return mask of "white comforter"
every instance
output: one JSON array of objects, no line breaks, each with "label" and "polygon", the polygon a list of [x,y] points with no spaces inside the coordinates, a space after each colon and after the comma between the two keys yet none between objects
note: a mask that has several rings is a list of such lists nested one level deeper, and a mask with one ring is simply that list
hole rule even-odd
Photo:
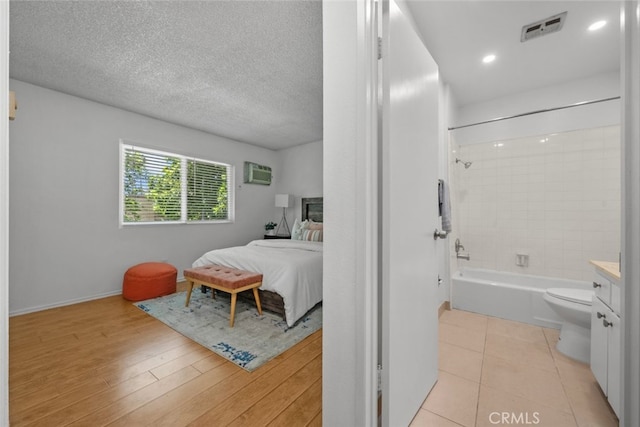
[{"label": "white comforter", "polygon": [[263,280],[261,289],[275,292],[283,297],[287,324],[291,326],[311,308],[322,300],[322,243],[306,241],[269,239],[271,240],[255,240],[244,246],[235,247],[213,250],[206,253],[193,263],[193,267],[216,264],[239,269],[262,273]]}]

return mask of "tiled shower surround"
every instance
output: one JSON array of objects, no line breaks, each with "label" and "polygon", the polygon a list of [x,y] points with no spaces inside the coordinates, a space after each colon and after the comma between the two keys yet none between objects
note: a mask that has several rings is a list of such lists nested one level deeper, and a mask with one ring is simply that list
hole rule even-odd
[{"label": "tiled shower surround", "polygon": [[[618,261],[620,246],[620,231],[621,179],[619,126],[606,127],[455,147],[452,142],[451,164],[454,219],[460,223],[454,225],[455,237],[459,237],[470,257],[470,261],[458,260],[458,265],[571,279],[591,280],[594,268],[588,264],[588,260]],[[516,266],[516,254],[528,254],[528,266]],[[467,169],[460,163],[455,163],[456,157],[474,163]]]}]

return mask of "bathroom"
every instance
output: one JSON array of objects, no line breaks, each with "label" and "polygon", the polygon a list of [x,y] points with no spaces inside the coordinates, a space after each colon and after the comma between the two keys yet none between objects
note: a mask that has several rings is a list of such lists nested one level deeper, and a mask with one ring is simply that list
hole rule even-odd
[{"label": "bathroom", "polygon": [[[591,260],[618,262],[620,249],[621,184],[618,82],[614,72],[530,93],[531,97],[554,98],[552,106],[568,105],[565,94],[581,89],[589,98],[599,102],[450,130],[449,166],[454,220],[458,225],[451,238],[452,294],[452,307],[502,316],[546,327],[559,327],[558,320],[541,297],[544,288],[590,288],[595,272]],[[467,276],[482,274],[481,281],[514,283],[521,275],[545,277],[522,285],[540,288],[540,295],[530,303],[527,295],[523,306],[517,306],[518,290],[497,290],[494,286],[484,290],[468,285]],[[486,303],[492,306],[507,295],[512,296],[509,304],[500,304],[490,309],[481,305],[491,292],[494,296]],[[504,278],[487,277],[490,272],[505,272]],[[527,97],[520,94],[520,102],[527,102]]]},{"label": "bathroom", "polygon": [[[449,258],[442,275],[453,277],[460,269],[472,268],[565,279],[591,283],[594,270],[589,260],[619,261],[621,239],[621,149],[620,4],[616,2],[411,2],[412,12],[430,51],[439,65],[443,82],[441,125],[443,129],[439,177],[448,181],[451,192],[452,232],[448,238]],[[538,20],[543,23],[539,36],[524,40],[525,34]],[[456,293],[454,286],[441,292],[441,300],[451,299],[455,307]],[[456,238],[465,249],[456,253]],[[546,27],[546,23],[559,20],[561,25]],[[599,21],[601,26],[589,27]]]},{"label": "bathroom", "polygon": [[[479,269],[488,281],[502,280],[486,277],[489,271],[509,273],[510,277],[537,276],[561,280],[542,287],[582,288],[590,287],[594,274],[593,260],[617,262],[620,254],[621,179],[620,154],[620,106],[618,77],[615,72],[553,86],[526,94],[519,94],[517,102],[523,105],[528,104],[532,114],[509,118],[497,121],[449,130],[449,170],[452,193],[451,199],[453,216],[457,226],[450,241],[452,283],[452,306],[490,314],[481,305],[483,292],[476,296],[459,279]],[[524,316],[523,312],[529,311],[530,320],[525,317],[513,319],[548,327],[558,327],[556,320],[540,297],[529,306],[517,307],[513,301],[498,308]],[[477,123],[478,112],[515,102],[515,98],[477,106],[467,112],[463,123]],[[550,108],[570,106],[573,93],[582,93],[591,103],[560,109]],[[549,103],[543,112],[532,111],[544,101]]]},{"label": "bathroom", "polygon": [[[619,262],[621,247],[621,112],[619,70],[594,69],[592,74],[554,82],[534,89],[512,93],[502,93],[494,98],[470,103],[456,99],[455,87],[448,106],[446,176],[450,184],[453,229],[448,239],[449,248],[450,300],[452,308],[513,320],[547,328],[562,329],[560,342],[571,348],[562,348],[573,358],[589,364],[590,346],[591,299],[599,279],[592,261]],[[586,302],[581,308],[588,327],[564,327],[565,321],[545,298],[549,287],[584,291]],[[617,26],[615,13],[608,17],[608,26]],[[557,70],[551,65],[547,73],[553,75]],[[611,50],[618,55],[615,42]]]},{"label": "bathroom", "polygon": [[[575,368],[591,375],[591,324],[594,316],[601,327],[612,322],[610,315],[596,309],[592,301],[601,284],[594,260],[614,263],[619,278],[618,261],[629,259],[628,244],[621,255],[623,229],[629,224],[622,221],[622,167],[622,80],[620,69],[620,4],[612,2],[530,2],[505,2],[501,3],[477,2],[427,2],[419,10],[430,9],[432,20],[425,33],[426,43],[450,86],[444,87],[443,155],[440,160],[441,178],[449,183],[453,228],[446,241],[444,285],[440,297],[462,313],[474,313],[531,325],[538,330],[555,331],[546,336],[550,349],[578,361]],[[565,27],[555,33],[546,33],[533,40],[521,40],[519,30],[538,19],[553,23],[566,10]],[[619,386],[596,386],[594,397],[606,396],[610,407],[620,417],[619,397],[608,397]],[[447,41],[445,49],[455,50],[456,72],[452,72],[436,41],[438,37]],[[587,296],[581,302],[565,300],[549,291],[556,288]],[[557,300],[581,306],[575,323]],[[449,359],[456,358],[460,341],[447,340]],[[498,381],[483,368],[480,381]],[[509,349],[493,347],[492,352],[504,356]],[[563,45],[568,38],[579,42],[578,46]],[[509,394],[526,394],[512,385]],[[580,53],[589,52],[590,62],[580,59]],[[449,322],[440,337],[456,326]],[[621,356],[608,357],[622,366]],[[454,23],[463,16],[467,27]],[[530,360],[525,351],[517,361]],[[536,61],[528,61],[533,54],[539,54]],[[498,83],[492,79],[495,74],[500,76]],[[464,338],[474,341],[471,332]],[[443,17],[442,9],[452,14]]]},{"label": "bathroom", "polygon": [[[457,225],[450,237],[451,308],[546,328],[545,333],[550,349],[581,363],[573,366],[584,373],[583,380],[594,377],[592,407],[599,407],[599,425],[616,425],[610,414],[621,415],[621,365],[619,260],[621,244],[621,160],[620,127],[618,123],[619,100],[615,99],[585,106],[511,119],[511,124],[524,119],[546,131],[534,136],[514,136],[475,142],[455,130],[450,131],[449,164],[453,220]],[[574,114],[582,126],[570,130],[546,127],[541,117]],[[613,278],[602,274],[593,262],[614,262]],[[601,298],[600,287],[606,283],[608,298]],[[559,329],[557,345],[552,336],[551,329]],[[482,129],[477,129],[473,136],[483,135]],[[603,84],[607,77],[603,76],[597,79]],[[498,134],[510,134],[506,128]],[[600,392],[607,403],[603,405]]]}]

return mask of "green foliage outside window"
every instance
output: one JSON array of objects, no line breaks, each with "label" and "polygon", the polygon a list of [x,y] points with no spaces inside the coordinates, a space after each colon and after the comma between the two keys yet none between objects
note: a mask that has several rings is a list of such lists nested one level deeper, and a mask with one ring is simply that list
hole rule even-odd
[{"label": "green foliage outside window", "polygon": [[190,161],[187,164],[187,214],[188,220],[195,221],[218,220],[227,218],[227,167],[220,165]]},{"label": "green foliage outside window", "polygon": [[153,201],[153,212],[162,220],[167,221],[179,221],[181,218],[181,199],[182,195],[181,184],[181,160],[176,158],[171,158],[168,165],[162,169],[162,174],[150,176],[148,182],[149,190],[147,194],[148,199]]},{"label": "green foliage outside window", "polygon": [[147,180],[147,174],[144,165],[144,156],[140,153],[127,153],[125,159],[124,182],[124,199],[125,203],[124,210],[124,222],[131,222],[139,221],[141,208],[137,198],[144,197],[144,190],[140,184]]},{"label": "green foliage outside window", "polygon": [[[124,147],[123,190],[124,204],[123,223],[175,221],[207,221],[226,220],[230,218],[229,205],[228,180],[231,167],[227,165],[185,158],[177,155],[161,154],[134,147]],[[182,218],[183,213],[182,206],[183,200],[186,200],[186,218]]]}]

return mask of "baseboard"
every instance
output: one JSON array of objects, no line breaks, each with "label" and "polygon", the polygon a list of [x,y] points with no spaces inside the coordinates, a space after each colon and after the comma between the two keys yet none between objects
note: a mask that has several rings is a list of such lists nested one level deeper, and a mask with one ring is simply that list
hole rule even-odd
[{"label": "baseboard", "polygon": [[438,310],[438,317],[439,317],[443,314],[445,310],[451,310],[450,302],[448,301],[444,301],[440,306]]},{"label": "baseboard", "polygon": [[[53,304],[49,304],[33,307],[23,309],[14,311],[9,311],[9,317],[32,313],[46,310],[90,301],[122,294],[122,290],[120,288],[119,290],[82,298],[75,299],[59,302]],[[177,285],[185,281],[184,277],[177,277]]]},{"label": "baseboard", "polygon": [[[118,290],[89,297],[81,298],[50,304],[27,308],[9,312],[9,317],[32,313],[49,309],[71,305],[94,300],[122,294],[122,290]],[[439,318],[445,310],[451,310],[450,303],[449,301],[445,301],[439,306],[438,313]],[[185,282],[184,277],[177,277],[177,283]]]},{"label": "baseboard", "polygon": [[120,288],[119,290],[106,293],[83,298],[74,299],[56,303],[27,308],[19,310],[9,312],[9,317],[31,313],[46,310],[80,303],[94,300],[122,294],[122,290]]}]

